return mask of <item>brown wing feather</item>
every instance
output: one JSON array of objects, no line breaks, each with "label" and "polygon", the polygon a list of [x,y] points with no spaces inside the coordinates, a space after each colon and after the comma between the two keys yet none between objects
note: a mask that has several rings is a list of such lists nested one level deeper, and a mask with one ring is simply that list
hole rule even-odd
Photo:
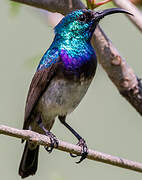
[{"label": "brown wing feather", "polygon": [[43,93],[47,87],[51,80],[55,74],[57,70],[58,63],[56,63],[47,68],[37,71],[34,76],[30,85],[29,91],[28,94],[26,103],[25,112],[24,122],[23,129],[27,129],[29,127],[30,119],[30,118],[32,111],[37,103],[40,97]]}]

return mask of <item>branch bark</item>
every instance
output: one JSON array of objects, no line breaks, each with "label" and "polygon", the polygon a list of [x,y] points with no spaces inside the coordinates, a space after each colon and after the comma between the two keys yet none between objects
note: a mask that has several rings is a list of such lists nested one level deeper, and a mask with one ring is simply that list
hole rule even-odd
[{"label": "branch bark", "polygon": [[[89,149],[87,159],[93,160],[116,166],[127,169],[135,171],[140,172],[142,173],[142,163],[136,162],[129,160],[121,158],[103,153]],[[20,130],[15,128],[7,127],[9,126],[0,125],[0,134],[6,135],[22,139],[26,140],[30,140],[30,141],[39,145],[46,146],[50,146],[50,140],[47,136],[39,134],[35,132],[28,130]],[[71,144],[67,142],[62,142],[64,141],[59,140],[59,145],[56,149],[70,153],[80,155],[81,148],[79,146]]]},{"label": "branch bark", "polygon": [[130,2],[130,0],[113,0],[113,1],[117,6],[126,10],[132,13],[134,16],[128,16],[130,20],[131,20],[134,25],[136,25],[136,26],[142,33],[142,14],[135,5]]},{"label": "branch bark", "polygon": [[[124,60],[108,38],[99,26],[98,27],[95,32],[93,38],[94,43],[94,47],[96,51],[98,59],[100,63],[103,67],[107,73],[112,82],[113,82],[122,96],[126,98],[129,103],[142,115],[142,85],[140,81],[134,73],[132,69],[128,66],[125,60]],[[72,4],[70,6],[70,0],[31,0],[33,1],[27,0],[11,0],[13,1],[22,3],[33,6],[39,8],[45,9],[52,12],[57,12],[62,14],[65,15],[71,11],[75,9],[80,9],[85,8],[85,5],[79,0],[72,0]]]},{"label": "branch bark", "polygon": [[80,9],[85,7],[83,3],[79,0],[11,0],[19,3],[21,3],[32,6],[38,8],[44,9],[52,12],[57,12],[62,14],[65,15],[71,11],[76,9]]}]

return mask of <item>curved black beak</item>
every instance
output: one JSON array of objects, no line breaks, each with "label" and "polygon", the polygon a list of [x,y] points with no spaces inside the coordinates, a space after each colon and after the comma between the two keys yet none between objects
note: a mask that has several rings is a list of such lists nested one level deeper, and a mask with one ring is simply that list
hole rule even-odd
[{"label": "curved black beak", "polygon": [[133,14],[132,14],[126,10],[119,8],[111,8],[109,9],[108,9],[100,11],[94,12],[94,20],[98,21],[108,15],[116,13],[123,13],[128,14],[133,16]]}]

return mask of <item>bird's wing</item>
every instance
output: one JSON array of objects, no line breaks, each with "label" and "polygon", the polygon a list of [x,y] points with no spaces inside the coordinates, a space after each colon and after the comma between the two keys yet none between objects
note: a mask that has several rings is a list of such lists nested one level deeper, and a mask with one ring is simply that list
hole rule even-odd
[{"label": "bird's wing", "polygon": [[60,62],[61,61],[56,59],[56,63],[54,63],[47,68],[42,68],[41,70],[37,70],[37,71],[34,76],[30,85],[30,86],[26,102],[25,113],[23,129],[27,129],[29,128],[30,118],[32,112],[39,99],[44,92],[45,90],[48,86],[50,82],[55,75],[59,64]]}]

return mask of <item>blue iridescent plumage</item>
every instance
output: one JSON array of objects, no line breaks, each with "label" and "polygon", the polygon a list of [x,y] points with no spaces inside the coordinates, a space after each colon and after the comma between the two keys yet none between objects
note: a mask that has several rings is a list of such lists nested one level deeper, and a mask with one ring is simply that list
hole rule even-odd
[{"label": "blue iridescent plumage", "polygon": [[54,48],[50,47],[50,49],[48,49],[42,58],[37,68],[37,70],[42,70],[43,68],[47,68],[51,66],[51,65],[56,63],[57,61],[58,63],[59,57],[59,53],[57,48]]},{"label": "blue iridescent plumage", "polygon": [[59,56],[64,65],[67,70],[72,70],[80,69],[83,65],[90,61],[96,61],[96,56],[94,50],[91,45],[90,41],[94,27],[93,27],[91,31],[90,30],[90,26],[92,26],[92,21],[88,21],[88,23],[84,23],[78,20],[79,17],[83,14],[83,10],[77,10],[79,11],[75,11],[64,18],[63,19],[55,28],[55,37],[53,43],[44,55],[40,62],[39,66],[38,66],[37,70],[39,70],[43,68],[47,68],[52,64],[57,63],[55,62],[59,61]]}]

